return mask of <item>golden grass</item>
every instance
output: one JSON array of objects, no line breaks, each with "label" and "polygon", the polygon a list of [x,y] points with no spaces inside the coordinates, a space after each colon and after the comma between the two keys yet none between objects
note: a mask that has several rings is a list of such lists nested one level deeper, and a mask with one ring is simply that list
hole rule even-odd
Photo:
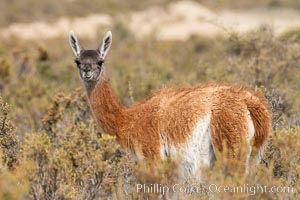
[{"label": "golden grass", "polygon": [[[195,36],[184,42],[174,41],[164,42],[149,38],[142,41],[136,40],[123,24],[116,24],[114,28],[114,42],[106,64],[111,76],[112,85],[122,102],[127,105],[142,98],[151,91],[166,85],[185,85],[212,82],[232,82],[247,86],[262,87],[270,103],[273,113],[273,133],[262,163],[252,169],[248,176],[241,170],[243,163],[238,161],[233,163],[219,156],[212,169],[202,171],[203,180],[200,184],[194,180],[184,183],[179,182],[176,169],[177,164],[167,160],[158,165],[156,169],[148,169],[142,164],[136,165],[130,157],[120,150],[114,138],[99,132],[92,118],[84,92],[81,85],[77,70],[73,63],[72,53],[66,40],[60,39],[48,41],[23,42],[18,40],[4,41],[0,44],[0,93],[4,101],[0,100],[0,138],[2,163],[0,167],[0,199],[7,199],[131,199],[148,199],[166,198],[159,193],[151,193],[137,192],[137,184],[161,184],[161,186],[172,188],[176,184],[182,184],[183,188],[194,185],[200,190],[189,195],[184,192],[177,192],[181,188],[176,186],[177,193],[168,192],[168,198],[207,199],[211,197],[219,197],[223,199],[289,199],[299,199],[300,156],[300,142],[299,111],[300,105],[299,42],[291,37],[275,38],[271,29],[265,28],[242,35],[231,34],[229,38],[209,39]],[[294,193],[282,192],[254,192],[256,185],[266,186],[269,190],[272,186],[289,187],[294,189]],[[247,186],[251,192],[208,192],[211,184],[227,190],[232,189],[236,186]],[[96,47],[99,45],[87,39],[83,42]],[[9,102],[10,108],[4,102]],[[278,188],[283,190],[288,188]]]}]

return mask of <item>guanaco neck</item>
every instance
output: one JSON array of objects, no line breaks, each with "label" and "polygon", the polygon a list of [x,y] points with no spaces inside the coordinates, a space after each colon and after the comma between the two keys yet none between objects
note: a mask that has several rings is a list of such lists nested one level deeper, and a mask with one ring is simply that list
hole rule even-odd
[{"label": "guanaco neck", "polygon": [[106,133],[119,137],[119,131],[120,123],[124,121],[125,118],[124,113],[125,108],[120,101],[113,91],[110,86],[109,79],[105,72],[103,70],[103,74],[98,82],[84,82],[92,111],[97,122]]}]

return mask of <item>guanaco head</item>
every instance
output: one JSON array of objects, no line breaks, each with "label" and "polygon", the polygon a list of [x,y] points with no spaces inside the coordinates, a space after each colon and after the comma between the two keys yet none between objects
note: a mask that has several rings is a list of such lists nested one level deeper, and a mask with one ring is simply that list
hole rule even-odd
[{"label": "guanaco head", "polygon": [[76,58],[75,59],[75,63],[76,63],[79,70],[81,79],[85,82],[87,83],[91,83],[96,82],[100,79],[101,75],[101,73],[104,69],[104,65],[103,65],[105,57],[107,54],[111,45],[112,41],[112,34],[109,30],[104,37],[101,45],[95,50],[84,50],[80,45],[77,38],[72,30],[71,32],[70,30],[69,37],[69,41],[72,49]]}]

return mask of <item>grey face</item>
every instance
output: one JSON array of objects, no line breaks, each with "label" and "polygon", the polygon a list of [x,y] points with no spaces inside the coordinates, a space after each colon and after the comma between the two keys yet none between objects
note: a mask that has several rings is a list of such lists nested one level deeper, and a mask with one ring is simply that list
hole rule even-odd
[{"label": "grey face", "polygon": [[102,42],[99,47],[95,50],[84,50],[80,45],[77,38],[74,33],[73,31],[70,31],[69,37],[69,41],[74,54],[76,58],[75,61],[79,70],[81,79],[86,82],[90,82],[90,83],[98,81],[100,79],[101,73],[103,70],[103,65],[105,57],[107,54],[110,48],[112,41],[112,35],[110,31],[107,32],[103,38]]},{"label": "grey face", "polygon": [[101,73],[104,61],[101,57],[100,53],[96,50],[82,50],[79,57],[75,59],[75,63],[76,63],[79,70],[81,79],[87,82],[95,82],[99,80],[100,78]]}]

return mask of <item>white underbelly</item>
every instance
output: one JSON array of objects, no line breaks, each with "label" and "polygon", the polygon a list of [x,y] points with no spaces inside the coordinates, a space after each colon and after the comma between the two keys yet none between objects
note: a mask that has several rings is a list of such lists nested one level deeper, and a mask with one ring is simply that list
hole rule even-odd
[{"label": "white underbelly", "polygon": [[215,154],[212,146],[210,130],[210,115],[207,116],[199,120],[196,124],[190,136],[186,142],[182,144],[175,148],[174,146],[168,144],[162,133],[161,136],[161,149],[160,153],[162,158],[170,157],[173,160],[180,160],[181,164],[180,165],[181,170],[186,177],[190,175],[195,174],[201,167],[206,166],[211,166],[212,162],[215,158]]}]

